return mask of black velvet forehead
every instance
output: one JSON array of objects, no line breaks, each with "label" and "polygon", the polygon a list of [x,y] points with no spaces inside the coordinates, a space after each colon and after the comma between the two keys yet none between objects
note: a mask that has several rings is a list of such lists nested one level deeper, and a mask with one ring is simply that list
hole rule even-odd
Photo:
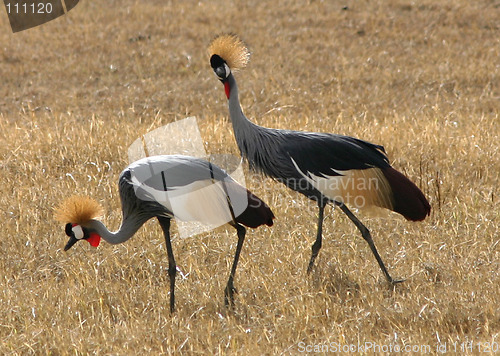
[{"label": "black velvet forehead", "polygon": [[67,236],[71,236],[73,232],[72,231],[72,225],[71,223],[67,223],[65,227],[65,232]]},{"label": "black velvet forehead", "polygon": [[219,55],[215,54],[211,56],[210,61],[211,67],[214,69],[224,65],[226,63]]}]

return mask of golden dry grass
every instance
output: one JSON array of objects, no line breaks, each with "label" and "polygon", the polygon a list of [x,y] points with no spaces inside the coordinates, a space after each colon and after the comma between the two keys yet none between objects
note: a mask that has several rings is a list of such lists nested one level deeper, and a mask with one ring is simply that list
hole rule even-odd
[{"label": "golden dry grass", "polygon": [[[2,237],[0,241],[0,354],[171,354],[299,354],[301,345],[362,344],[370,342],[382,345],[428,345],[434,354],[438,345],[472,341],[475,354],[482,341],[500,343],[499,157],[500,47],[499,2],[483,0],[477,1],[282,1],[255,4],[251,1],[88,1],[83,1],[65,17],[29,31],[9,34],[6,14],[0,10],[0,144]],[[222,229],[196,237],[172,240],[181,275],[177,279],[176,315],[169,315],[167,261],[161,230],[151,221],[131,241],[115,247],[104,243],[95,250],[83,242],[64,254],[64,227],[53,220],[53,207],[70,194],[89,194],[104,206],[105,222],[114,229],[121,219],[116,179],[127,163],[127,148],[139,135],[188,115],[196,115],[209,153],[237,153],[222,88],[210,69],[205,47],[218,32],[238,32],[253,52],[249,68],[237,74],[245,114],[265,126],[347,134],[385,145],[394,166],[412,178],[423,190],[433,206],[432,215],[422,223],[410,223],[395,214],[359,215],[372,232],[379,251],[394,277],[407,277],[406,283],[389,290],[368,247],[349,220],[328,208],[324,243],[312,276],[305,273],[316,226],[316,208],[304,198],[268,180],[251,176],[248,185],[273,208],[278,218],[274,227],[250,231],[245,243],[235,282],[239,292],[233,313],[223,306],[223,292],[237,240],[232,229]]]}]

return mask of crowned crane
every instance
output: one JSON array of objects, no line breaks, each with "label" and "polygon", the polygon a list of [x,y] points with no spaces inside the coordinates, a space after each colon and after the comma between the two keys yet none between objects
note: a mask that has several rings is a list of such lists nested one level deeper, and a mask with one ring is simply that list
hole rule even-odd
[{"label": "crowned crane", "polygon": [[232,71],[246,67],[249,59],[249,51],[241,40],[235,35],[220,35],[213,40],[209,47],[210,64],[217,77],[223,83],[228,102],[229,112],[236,141],[242,156],[248,161],[250,168],[265,174],[313,200],[317,201],[319,212],[317,233],[307,271],[311,271],[322,244],[322,230],[325,205],[332,203],[340,208],[356,226],[370,247],[386,279],[392,284],[403,281],[391,277],[378,253],[369,231],[345,204],[360,208],[367,206],[377,206],[397,212],[412,221],[420,221],[430,214],[430,205],[420,189],[401,173],[392,168],[383,147],[356,138],[334,134],[272,129],[259,126],[248,120],[241,110],[238,94],[238,87]]},{"label": "crowned crane", "polygon": [[56,219],[65,224],[65,232],[70,238],[63,250],[67,251],[79,240],[87,240],[92,246],[97,247],[101,238],[112,244],[122,243],[130,239],[145,222],[154,217],[158,219],[165,238],[169,264],[168,273],[170,280],[170,312],[174,311],[174,297],[176,266],[170,238],[170,225],[172,217],[184,221],[194,221],[210,225],[221,225],[227,222],[237,230],[238,241],[233,263],[225,290],[225,305],[233,305],[235,288],[233,282],[246,231],[244,226],[255,228],[265,224],[272,227],[274,215],[268,206],[259,198],[235,181],[223,170],[210,162],[193,157],[178,155],[165,155],[144,158],[132,163],[119,176],[119,189],[122,211],[122,222],[117,232],[110,232],[101,221],[96,219],[102,210],[97,202],[89,197],[73,196],[65,200],[55,211]]}]

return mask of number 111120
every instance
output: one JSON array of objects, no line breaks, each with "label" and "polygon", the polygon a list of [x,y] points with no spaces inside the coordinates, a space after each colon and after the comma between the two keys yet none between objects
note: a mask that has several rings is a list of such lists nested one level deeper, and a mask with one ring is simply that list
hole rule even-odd
[{"label": "number 111120", "polygon": [[30,14],[28,13],[35,14],[40,14],[51,13],[53,8],[51,3],[45,3],[39,2],[41,3],[33,3],[29,4],[25,3],[21,4],[17,3],[12,4],[7,2],[6,6],[8,14]]}]

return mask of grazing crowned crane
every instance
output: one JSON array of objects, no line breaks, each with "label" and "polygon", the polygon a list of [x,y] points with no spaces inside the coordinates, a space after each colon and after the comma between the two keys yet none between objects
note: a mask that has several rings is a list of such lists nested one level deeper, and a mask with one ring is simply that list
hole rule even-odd
[{"label": "grazing crowned crane", "polygon": [[80,240],[87,240],[92,246],[97,247],[101,238],[112,244],[118,244],[129,240],[145,222],[154,217],[158,219],[165,237],[169,264],[168,273],[170,280],[170,311],[174,311],[174,295],[176,266],[170,238],[170,220],[174,218],[184,221],[194,221],[211,225],[229,223],[237,230],[238,241],[232,267],[225,291],[225,303],[233,305],[235,288],[233,282],[246,231],[244,226],[256,228],[264,224],[272,227],[274,215],[270,209],[264,202],[231,178],[227,173],[217,166],[207,161],[193,157],[177,155],[165,155],[144,158],[129,165],[119,176],[119,188],[123,218],[120,228],[115,232],[110,232],[101,221],[94,219],[102,212],[99,204],[89,197],[73,196],[64,201],[56,210],[56,220],[66,224],[65,231],[70,238],[64,249],[66,251]]},{"label": "grazing crowned crane", "polygon": [[215,38],[209,46],[210,64],[219,80],[223,83],[228,102],[230,116],[236,141],[242,156],[248,161],[250,168],[265,174],[316,201],[319,208],[317,236],[312,248],[312,252],[307,272],[311,271],[322,244],[322,229],[324,210],[327,203],[332,203],[339,207],[357,227],[368,244],[387,280],[392,284],[399,282],[391,277],[377,251],[369,231],[345,204],[360,208],[371,205],[386,208],[399,213],[409,220],[416,221],[423,220],[430,212],[430,205],[420,189],[402,174],[392,168],[382,146],[351,137],[332,134],[272,129],[259,126],[248,120],[242,112],[238,96],[238,88],[232,71],[245,67],[249,59],[249,52],[241,40],[236,35],[222,35]]}]

